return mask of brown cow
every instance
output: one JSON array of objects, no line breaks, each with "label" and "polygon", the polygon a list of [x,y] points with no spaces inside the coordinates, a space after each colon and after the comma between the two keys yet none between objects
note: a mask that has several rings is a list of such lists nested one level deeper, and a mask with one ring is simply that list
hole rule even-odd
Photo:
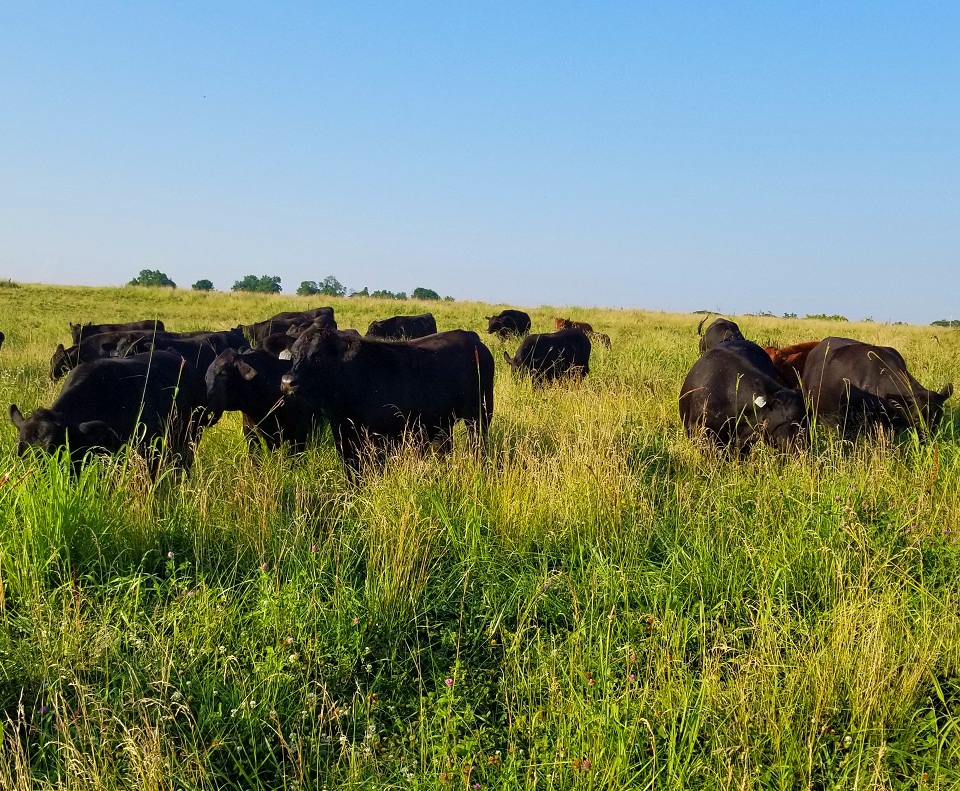
[{"label": "brown cow", "polygon": [[589,336],[593,342],[598,343],[609,349],[611,345],[610,337],[603,333],[599,333],[595,332],[589,323],[575,321],[565,318],[555,317],[555,329],[558,330],[575,328],[581,330]]},{"label": "brown cow", "polygon": [[577,328],[588,334],[594,331],[590,323],[574,321],[566,318],[555,317],[555,328],[557,331],[570,328]]},{"label": "brown cow", "polygon": [[809,341],[781,348],[769,347],[763,347],[781,376],[788,385],[795,388],[799,388],[801,375],[808,356],[819,341]]}]

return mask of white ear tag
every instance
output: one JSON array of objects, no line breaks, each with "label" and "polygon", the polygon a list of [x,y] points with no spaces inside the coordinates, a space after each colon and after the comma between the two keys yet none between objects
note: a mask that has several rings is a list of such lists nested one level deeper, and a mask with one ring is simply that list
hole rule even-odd
[{"label": "white ear tag", "polygon": [[766,406],[767,402],[766,398],[762,396],[757,396],[754,402],[756,406],[762,408]]},{"label": "white ear tag", "polygon": [[290,350],[283,350],[279,355],[279,359],[284,360],[292,360],[292,354]]}]

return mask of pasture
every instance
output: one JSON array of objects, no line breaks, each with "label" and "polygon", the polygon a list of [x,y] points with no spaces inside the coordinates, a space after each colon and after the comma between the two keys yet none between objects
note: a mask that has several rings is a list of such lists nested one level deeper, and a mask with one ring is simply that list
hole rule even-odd
[{"label": "pasture", "polygon": [[[539,389],[512,377],[501,353],[519,344],[482,336],[496,358],[495,409],[487,450],[478,460],[461,427],[451,456],[400,454],[381,473],[348,483],[328,435],[301,457],[249,456],[235,413],[204,434],[191,475],[153,482],[136,456],[96,462],[73,481],[57,459],[16,459],[10,422],[0,433],[0,789],[568,789],[763,789],[952,788],[960,786],[960,438],[953,400],[933,442],[871,440],[846,447],[825,431],[816,433],[809,451],[790,457],[759,446],[740,464],[706,452],[685,438],[676,409],[680,383],[697,356],[696,316],[633,311],[531,309],[535,331],[551,331],[555,314],[589,322],[612,339],[610,350],[595,345],[585,381]],[[0,406],[17,403],[25,413],[51,402],[60,386],[48,380],[49,356],[69,336],[67,322],[162,318],[172,330],[224,329],[286,310],[333,304],[340,326],[364,329],[373,318],[432,310],[441,329],[484,329],[491,305],[261,296],[140,289],[24,287],[0,289]],[[960,382],[960,335],[949,329],[737,317],[747,338],[786,344],[837,334],[897,347],[926,387]]]}]

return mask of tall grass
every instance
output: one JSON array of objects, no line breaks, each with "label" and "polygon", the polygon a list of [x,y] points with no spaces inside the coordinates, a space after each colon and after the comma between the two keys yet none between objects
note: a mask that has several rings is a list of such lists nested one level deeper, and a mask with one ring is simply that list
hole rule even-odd
[{"label": "tall grass", "polygon": [[[9,424],[0,449],[0,789],[423,788],[840,789],[960,787],[960,544],[960,449],[951,413],[932,443],[866,441],[852,448],[821,431],[809,452],[788,458],[761,447],[736,464],[690,444],[678,424],[676,393],[697,352],[694,317],[624,311],[576,310],[573,315],[612,335],[612,350],[597,349],[585,383],[537,390],[509,375],[497,342],[496,411],[487,452],[478,460],[463,433],[450,456],[398,454],[381,474],[348,483],[328,437],[300,458],[250,457],[235,416],[204,435],[191,476],[152,481],[141,459],[100,460],[72,480],[62,459],[15,459]],[[124,289],[58,289],[25,285],[0,295],[0,403],[17,402],[25,412],[50,403],[59,387],[46,381],[47,360],[70,320],[163,318],[172,330],[231,326],[316,300]],[[896,345],[924,385],[960,380],[955,338],[951,330],[759,319],[740,321],[747,337],[789,343],[836,333]],[[489,305],[425,303],[443,328],[482,328]],[[398,306],[374,300],[336,300],[339,322],[362,329]],[[532,310],[535,328],[549,329],[554,310]]]}]

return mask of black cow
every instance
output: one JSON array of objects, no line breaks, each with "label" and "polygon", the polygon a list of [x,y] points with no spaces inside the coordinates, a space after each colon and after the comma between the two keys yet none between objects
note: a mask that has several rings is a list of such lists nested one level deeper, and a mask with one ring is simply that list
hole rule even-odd
[{"label": "black cow", "polygon": [[287,442],[292,452],[300,452],[304,450],[309,439],[323,424],[322,413],[298,396],[284,395],[281,391],[281,378],[291,371],[292,363],[289,359],[278,359],[264,350],[247,350],[241,353],[233,349],[228,349],[219,355],[206,371],[206,381],[208,405],[214,419],[218,419],[224,411],[240,411],[243,415],[243,430],[252,451],[259,446],[261,438],[269,450],[275,450]]},{"label": "black cow", "polygon": [[894,431],[910,428],[926,431],[934,431],[941,419],[945,402],[952,395],[953,387],[950,383],[939,392],[928,390],[918,383],[909,372],[901,354],[893,348],[872,345],[845,338],[827,337],[810,351],[803,369],[802,386],[812,414],[826,424],[839,429],[849,438],[874,425]]},{"label": "black cow", "polygon": [[285,333],[275,333],[268,336],[254,346],[254,348],[265,351],[275,357],[279,358],[286,353],[286,360],[291,358],[289,352],[298,337]]},{"label": "black cow", "polygon": [[507,309],[494,316],[485,317],[488,322],[487,333],[494,334],[503,339],[513,336],[525,336],[531,331],[532,324],[530,316],[523,311]]},{"label": "black cow", "polygon": [[332,332],[313,328],[301,335],[293,349],[293,367],[282,380],[283,392],[303,397],[322,410],[331,427],[338,452],[351,474],[359,473],[368,443],[380,453],[407,437],[419,446],[437,440],[442,451],[450,449],[454,423],[463,419],[475,440],[482,444],[493,412],[494,363],[491,353],[474,332],[459,330],[440,333],[407,342],[383,342],[338,331]]},{"label": "black cow", "polygon": [[705,332],[701,332],[702,328],[708,317],[704,317],[698,325],[698,334],[700,338],[699,346],[701,355],[721,343],[732,340],[745,340],[736,322],[721,318],[716,319],[710,324]]},{"label": "black cow", "polygon": [[332,315],[322,314],[311,320],[305,320],[300,323],[294,323],[287,329],[286,334],[297,337],[310,327],[315,326],[321,329],[337,330],[338,326]]},{"label": "black cow", "polygon": [[153,350],[172,352],[181,356],[203,376],[208,368],[220,353],[230,348],[247,348],[246,340],[234,331],[199,332],[192,335],[160,334],[154,336],[131,339],[121,342],[117,350],[120,357],[133,353],[141,353]]},{"label": "black cow", "polygon": [[87,338],[98,334],[142,330],[156,331],[161,332],[165,330],[164,322],[157,320],[145,320],[124,323],[102,324],[69,324],[73,345],[79,344],[83,338]]},{"label": "black cow", "polygon": [[268,336],[273,334],[284,333],[297,324],[295,320],[288,320],[282,319],[278,320],[272,319],[248,325],[239,325],[231,331],[241,334],[252,344],[256,344],[262,341]]},{"label": "black cow", "polygon": [[65,349],[62,343],[58,345],[51,360],[50,371],[50,379],[57,380],[81,364],[103,358],[122,356],[138,351],[134,347],[140,341],[154,338],[156,334],[154,330],[141,330],[101,333],[84,338],[80,343]]},{"label": "black cow", "polygon": [[[16,405],[10,405],[10,418],[18,430],[17,454],[22,456],[30,446],[51,453],[69,446],[75,469],[79,468],[85,453],[98,450],[113,454],[134,438],[148,460],[152,474],[156,474],[163,459],[168,458],[188,471],[193,461],[193,447],[205,422],[206,393],[202,377],[178,356],[157,352],[122,358],[104,358],[81,364],[68,375],[60,394],[49,409],[39,408],[25,419]],[[164,448],[157,447],[157,441],[163,439]]]},{"label": "black cow", "polygon": [[296,311],[279,313],[271,317],[268,321],[293,321],[297,323],[304,323],[309,324],[319,319],[323,318],[329,324],[333,324],[332,329],[336,329],[334,310],[332,307],[321,307],[304,311]]},{"label": "black cow", "polygon": [[1,331],[0,333],[0,348],[2,348],[5,338],[4,334]]},{"label": "black cow", "polygon": [[685,379],[680,392],[679,407],[682,422],[691,439],[703,431],[713,442],[738,454],[745,453],[756,440],[760,439],[782,450],[788,450],[801,444],[805,438],[806,412],[802,394],[784,383],[768,355],[760,346],[745,340],[728,340],[706,351],[692,367]]},{"label": "black cow", "polygon": [[504,350],[504,358],[511,366],[515,374],[523,372],[530,374],[536,383],[548,383],[567,376],[582,378],[589,374],[589,360],[592,346],[589,337],[579,328],[567,328],[553,333],[531,334],[525,337],[513,359]]},{"label": "black cow", "polygon": [[437,325],[434,317],[430,312],[415,316],[395,316],[387,319],[371,322],[365,336],[372,338],[400,340],[410,340],[424,337],[437,333]]}]

